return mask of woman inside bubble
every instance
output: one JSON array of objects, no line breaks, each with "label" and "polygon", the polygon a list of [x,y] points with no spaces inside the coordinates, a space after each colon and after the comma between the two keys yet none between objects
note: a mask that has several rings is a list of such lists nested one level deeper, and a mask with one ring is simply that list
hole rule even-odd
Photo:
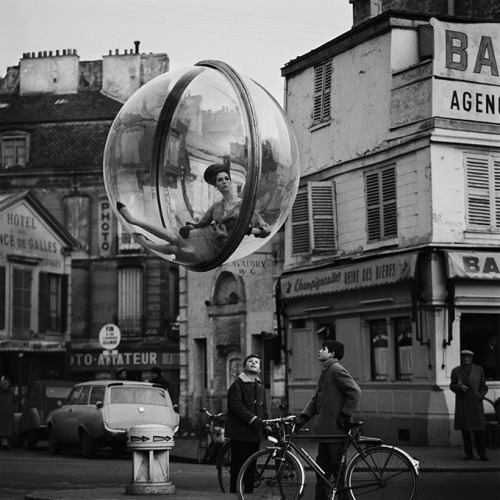
[{"label": "woman inside bubble", "polygon": [[[222,194],[222,199],[214,203],[204,214],[198,222],[187,222],[185,226],[181,228],[178,235],[168,228],[153,225],[134,217],[122,202],[117,202],[117,209],[121,216],[130,224],[142,228],[153,235],[166,241],[166,244],[152,242],[142,234],[133,233],[140,243],[147,248],[167,254],[174,254],[179,262],[194,263],[207,262],[214,259],[226,243],[231,232],[235,225],[240,213],[241,199],[234,193],[230,172],[230,164],[226,159],[223,163],[211,164],[205,171],[204,180],[215,187]],[[245,234],[261,238],[267,237],[270,233],[269,227],[256,211]]]}]

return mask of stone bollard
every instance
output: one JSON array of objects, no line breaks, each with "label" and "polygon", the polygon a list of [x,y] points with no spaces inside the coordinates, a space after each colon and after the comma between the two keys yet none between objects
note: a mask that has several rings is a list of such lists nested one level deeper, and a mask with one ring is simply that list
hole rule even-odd
[{"label": "stone bollard", "polygon": [[149,425],[139,425],[130,429],[127,434],[127,447],[133,451],[133,481],[126,486],[125,494],[134,495],[175,494],[175,487],[169,479],[169,451],[174,445],[174,437],[173,430],[168,426],[153,424]]}]

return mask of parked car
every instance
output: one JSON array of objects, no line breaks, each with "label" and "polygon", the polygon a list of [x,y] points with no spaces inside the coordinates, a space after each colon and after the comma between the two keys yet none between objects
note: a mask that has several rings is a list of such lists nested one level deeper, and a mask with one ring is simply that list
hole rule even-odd
[{"label": "parked car", "polygon": [[48,414],[66,399],[75,382],[64,380],[43,380],[35,380],[29,387],[24,405],[22,411],[14,415],[14,426],[15,432],[14,440],[17,445],[21,445],[26,441],[27,448],[32,449],[37,445],[40,440],[47,440],[47,420]]},{"label": "parked car", "polygon": [[174,434],[178,430],[179,416],[173,405],[168,391],[159,385],[145,382],[105,380],[78,383],[74,386],[64,404],[50,413],[47,420],[49,453],[58,454],[63,446],[81,445],[83,454],[87,459],[95,456],[97,449],[102,446],[110,446],[114,454],[120,454],[126,446],[127,431],[134,426],[145,424],[157,424],[169,426]]}]

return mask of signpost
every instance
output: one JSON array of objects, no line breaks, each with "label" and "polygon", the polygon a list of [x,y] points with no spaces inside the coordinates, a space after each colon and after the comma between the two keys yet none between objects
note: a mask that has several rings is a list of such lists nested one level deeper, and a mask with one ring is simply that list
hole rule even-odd
[{"label": "signpost", "polygon": [[110,356],[110,375],[113,379],[113,361],[118,352],[116,349],[120,342],[121,338],[121,334],[120,330],[118,326],[113,324],[105,324],[101,329],[99,333],[99,339],[100,343],[104,350],[103,354],[105,357]]}]

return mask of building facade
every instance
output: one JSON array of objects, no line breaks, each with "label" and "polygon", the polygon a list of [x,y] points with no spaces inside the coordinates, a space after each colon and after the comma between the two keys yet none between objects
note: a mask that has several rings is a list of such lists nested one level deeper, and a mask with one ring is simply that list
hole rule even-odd
[{"label": "building facade", "polygon": [[242,368],[242,361],[249,353],[258,353],[262,359],[261,378],[266,388],[268,403],[271,412],[278,415],[278,406],[285,398],[285,362],[276,317],[275,290],[277,279],[282,270],[283,259],[282,255],[283,231],[275,235],[271,241],[258,251],[244,258],[227,263],[215,270],[202,273],[198,273],[181,269],[180,280],[180,319],[179,323],[180,337],[180,411],[190,425],[197,426],[204,423],[204,416],[197,411],[204,406],[212,412],[227,411],[227,392],[230,385],[238,376]]},{"label": "building facade", "polygon": [[26,367],[28,366],[31,376],[40,378],[42,374],[55,378],[67,377],[69,370],[68,358],[69,354],[71,297],[68,291],[71,284],[71,253],[79,244],[60,223],[50,214],[33,194],[28,191],[5,191],[0,194],[0,373],[11,377],[16,394],[20,395],[27,379]]},{"label": "building facade", "polygon": [[315,385],[319,367],[314,365],[320,343],[326,338],[336,338],[346,344],[345,364],[362,388],[361,414],[367,434],[374,433],[390,441],[435,445],[459,444],[461,436],[453,430],[454,395],[449,389],[451,368],[459,364],[459,351],[467,347],[476,353],[475,361],[485,369],[491,400],[500,397],[500,254],[497,248],[500,236],[500,186],[499,151],[500,82],[497,64],[500,24],[490,21],[498,15],[498,8],[484,1],[482,16],[456,13],[466,5],[458,1],[450,13],[446,2],[431,2],[425,15],[408,1],[370,2],[353,0],[354,27],[347,33],[287,64],[281,71],[286,80],[286,109],[297,137],[301,154],[301,188],[287,224],[284,271],[280,281],[290,365],[289,386],[290,412],[301,412]]},{"label": "building facade", "polygon": [[[127,367],[130,379],[145,380],[152,366],[159,366],[170,381],[173,401],[178,400],[178,267],[149,254],[122,231],[109,205],[102,179],[102,162],[107,135],[114,118],[127,98],[145,83],[170,68],[167,54],[145,54],[139,52],[139,43],[135,42],[135,49],[112,53],[97,61],[81,61],[75,50],[24,54],[18,66],[8,68],[6,76],[0,81],[0,137],[1,145],[0,186],[7,191],[30,190],[58,223],[63,225],[80,246],[73,253],[70,293],[72,308],[65,339],[68,341],[65,374],[75,380],[111,377],[117,365]],[[116,356],[107,356],[99,341],[99,333],[105,324],[116,324],[122,333]],[[33,377],[47,377],[47,371],[31,373],[31,365],[27,359],[20,366],[23,373],[22,386],[26,386]],[[16,337],[6,332],[1,341],[10,341]]]}]

